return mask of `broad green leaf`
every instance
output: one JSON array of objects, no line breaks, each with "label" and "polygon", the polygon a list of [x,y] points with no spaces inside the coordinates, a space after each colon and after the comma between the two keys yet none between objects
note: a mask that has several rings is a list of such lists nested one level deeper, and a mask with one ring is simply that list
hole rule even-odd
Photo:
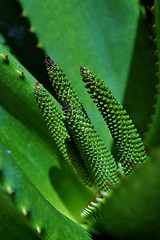
[{"label": "broad green leaf", "polygon": [[[118,3],[114,1],[110,2],[100,1],[98,5],[90,1],[82,1],[75,10],[75,5],[79,1],[71,1],[67,3],[44,1],[22,1],[22,10],[19,3],[11,1],[8,5],[3,1],[0,8],[4,9],[8,8],[11,13],[8,19],[6,12],[0,12],[2,19],[2,31],[6,37],[8,43],[10,43],[12,51],[16,54],[19,59],[28,69],[33,70],[35,76],[41,81],[45,81],[45,85],[47,86],[45,71],[43,63],[41,62],[44,54],[34,47],[32,31],[27,35],[27,24],[24,22],[29,20],[33,31],[33,35],[35,34],[39,37],[40,43],[46,52],[50,54],[60,64],[64,66],[75,87],[82,99],[83,103],[87,103],[86,107],[94,123],[104,142],[109,146],[112,142],[111,137],[104,125],[103,121],[98,115],[97,111],[86,94],[79,77],[78,71],[80,65],[85,65],[91,69],[104,79],[106,83],[113,91],[118,100],[122,101],[125,97],[125,105],[140,133],[143,136],[147,129],[147,125],[150,121],[150,117],[153,112],[153,104],[156,102],[154,96],[156,92],[155,86],[156,84],[156,79],[154,75],[153,57],[150,50],[150,45],[148,39],[149,35],[144,14],[140,13],[140,5],[138,1],[134,0],[129,3],[124,0]],[[6,26],[14,28],[12,35],[7,33]],[[147,89],[142,96],[141,92],[143,88]],[[19,17],[20,10],[22,15],[24,19]],[[20,38],[23,43],[19,44]],[[32,10],[36,8],[36,13]],[[45,35],[43,30],[45,27]],[[148,107],[146,109],[146,102]]]},{"label": "broad green leaf", "polygon": [[[30,21],[32,30],[38,37],[39,43],[45,51],[61,65],[71,80],[103,140],[107,146],[111,146],[112,140],[101,117],[87,95],[80,78],[79,67],[83,65],[97,73],[105,82],[113,92],[117,99],[124,103],[142,136],[147,129],[146,125],[150,120],[150,116],[154,109],[152,107],[155,101],[154,95],[156,91],[155,87],[157,80],[155,76],[148,40],[148,34],[144,17],[140,12],[139,0],[104,1],[78,0],[63,1],[21,0],[23,14]],[[3,107],[0,111],[0,139],[12,153],[15,161],[23,170],[27,177],[49,202],[68,216],[80,220],[79,213],[91,195],[77,180],[74,175],[68,168],[61,158],[45,127],[35,102],[33,94],[33,87],[35,80],[16,60],[9,55],[9,65],[5,59],[6,51],[1,47],[0,64],[0,100]],[[159,218],[158,214],[159,188],[158,170],[159,166],[159,153],[156,160],[139,169],[136,174],[127,179],[120,186],[106,202],[97,214],[98,222],[93,226],[104,235],[108,233],[123,239],[137,239],[159,237]],[[145,138],[145,144],[150,147],[159,145],[159,97],[158,103],[151,127]],[[156,29],[159,33],[159,0],[155,0]],[[31,58],[27,58],[24,53],[24,58],[30,66],[37,63]],[[30,56],[34,55],[31,48],[28,52]],[[4,200],[8,201],[8,196],[3,195]],[[30,235],[30,230],[26,229],[26,233]],[[157,40],[159,52],[159,35]],[[3,13],[9,13],[2,8]],[[15,174],[14,167],[11,172]],[[8,205],[13,211],[13,206]],[[8,1],[5,5],[11,5]],[[24,72],[24,80],[21,72]],[[26,48],[23,41],[23,48]],[[43,82],[43,78],[38,80]],[[3,37],[0,41],[3,42]]]},{"label": "broad green leaf", "polygon": [[79,72],[79,67],[82,65],[98,73],[100,77],[104,79],[118,99],[122,101],[129,72],[129,68],[130,66],[139,15],[139,5],[137,0],[127,1],[128,0],[115,1],[117,0],[109,1],[100,0],[100,2],[88,0],[79,2],[78,0],[62,1],[38,1],[27,1],[21,0],[24,15],[29,18],[33,30],[37,35],[40,42],[39,43],[52,58],[60,65],[61,65],[71,80],[82,100],[85,104],[86,108],[103,140],[108,146],[112,141],[110,134],[108,133],[102,120],[99,116],[94,105],[91,102],[84,89]]},{"label": "broad green leaf", "polygon": [[[89,191],[78,181],[76,177],[66,164],[58,152],[54,142],[50,137],[40,114],[34,98],[33,88],[36,80],[4,49],[0,48],[1,53],[0,58],[0,86],[1,92],[0,99],[2,106],[8,110],[13,115],[11,115],[1,107],[0,110],[0,126],[1,124],[0,133],[0,141],[2,142],[13,152],[16,162],[24,169],[25,173],[32,182],[38,189],[54,206],[67,215],[73,218],[74,217],[80,220],[80,212],[87,202],[90,195]],[[9,63],[4,62],[6,54],[8,54]],[[24,72],[24,79],[21,78],[20,72]]]},{"label": "broad green leaf", "polygon": [[11,239],[52,239],[56,240],[67,239],[90,239],[88,233],[79,225],[73,222],[55,209],[37,190],[31,183],[27,178],[11,156],[10,152],[1,145],[0,150],[0,195],[1,193],[0,204],[1,213],[0,218],[0,224],[1,228],[0,233],[0,238],[8,240]]},{"label": "broad green leaf", "polygon": [[121,239],[125,240],[132,239],[143,239],[147,240],[152,239],[160,239],[160,214],[159,216],[160,208],[159,204],[160,198],[160,179],[159,175],[160,163],[160,149],[155,149],[152,154],[151,160],[140,167],[136,170],[134,174],[122,180],[122,183],[118,187],[114,189],[110,196],[106,197],[106,200],[101,204],[97,210],[93,211],[93,223],[92,227],[96,228],[102,235],[110,234],[111,236],[118,237],[115,239]]},{"label": "broad green leaf", "polygon": [[125,95],[124,100],[124,106],[131,118],[134,122],[139,132],[144,139],[148,130],[148,124],[151,123],[151,116],[154,112],[154,105],[156,101],[155,95],[157,94],[157,90],[156,86],[158,82],[158,79],[156,75],[156,67],[154,63],[153,44],[149,40],[149,33],[145,15],[140,14],[137,26],[137,32],[135,40],[134,45],[130,67],[128,75],[128,81],[126,85]]},{"label": "broad green leaf", "polygon": [[[158,103],[154,106],[155,108],[155,113],[153,114],[151,124],[148,132],[146,137],[145,144],[149,147],[155,147],[159,146],[160,142],[159,131],[160,113],[160,94],[159,89],[160,83],[158,83],[157,86],[157,93],[155,97],[157,102]],[[155,63],[157,68],[157,70],[156,75],[159,81],[160,63],[159,65],[160,51],[160,16],[159,12],[160,6],[160,1],[158,0],[156,0],[155,3],[154,7],[152,10],[153,14],[155,14],[155,18],[154,33],[155,36],[153,38],[157,45],[157,49],[155,49],[155,56],[157,56],[157,62]]]}]

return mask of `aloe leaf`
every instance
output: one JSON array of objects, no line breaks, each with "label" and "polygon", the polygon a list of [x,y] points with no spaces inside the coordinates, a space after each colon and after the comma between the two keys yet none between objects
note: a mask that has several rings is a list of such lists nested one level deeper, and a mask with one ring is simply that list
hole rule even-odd
[{"label": "aloe leaf", "polygon": [[[25,173],[43,195],[57,208],[70,217],[80,218],[80,212],[91,194],[77,179],[73,173],[64,162],[59,152],[58,152],[54,142],[50,137],[40,114],[34,98],[34,85],[36,81],[6,50],[1,47],[0,63],[0,76],[1,80],[0,83],[1,93],[0,98],[1,104],[7,111],[2,108],[0,110],[1,114],[0,123],[2,127],[0,129],[0,141],[5,144],[13,152],[16,162],[23,168],[25,165]],[[39,182],[39,178],[43,178],[43,182]],[[68,190],[68,187],[72,191],[72,195]],[[73,198],[77,206],[73,205]],[[53,177],[59,173],[56,179]],[[64,178],[59,181],[60,176]],[[7,54],[8,58],[5,57]],[[22,71],[24,75],[21,74]]]},{"label": "aloe leaf", "polygon": [[113,191],[110,195],[101,199],[101,204],[98,204],[98,199],[97,202],[93,200],[98,207],[92,206],[92,213],[88,214],[88,220],[92,223],[92,227],[96,228],[102,235],[110,234],[110,235],[118,238],[119,239],[145,239],[145,240],[153,238],[154,239],[159,239],[160,235],[160,218],[159,213],[160,209],[159,205],[160,197],[160,183],[159,179],[160,157],[160,149],[153,150],[152,156],[150,161],[139,167],[135,173],[122,180],[121,184],[116,188]]},{"label": "aloe leaf", "polygon": [[[1,213],[0,220],[0,238],[6,240],[17,239],[17,238],[26,240],[31,239],[41,239],[37,236],[36,232],[32,231],[27,225],[22,217],[22,212],[21,214],[17,213],[17,209],[15,209],[15,207],[12,202],[10,196],[0,189],[1,200],[0,203],[0,209]],[[15,230],[16,228],[16,232]]]},{"label": "aloe leaf", "polygon": [[38,37],[39,43],[52,58],[62,66],[82,100],[83,103],[87,103],[86,109],[103,140],[107,145],[111,144],[112,140],[110,133],[105,128],[105,124],[101,119],[96,109],[83,89],[83,85],[80,78],[77,73],[79,66],[83,65],[101,74],[100,77],[105,80],[109,79],[109,86],[119,100],[122,100],[128,75],[136,32],[136,28],[139,15],[139,8],[138,1],[132,1],[122,0],[121,2],[113,1],[99,1],[98,4],[94,1],[81,1],[80,5],[78,1],[71,1],[67,2],[61,1],[54,2],[46,1],[27,1],[21,0],[24,15],[30,20],[32,24],[31,26]]},{"label": "aloe leaf", "polygon": [[[37,190],[31,183],[27,178],[22,171],[15,162],[10,153],[1,144],[0,155],[0,171],[1,175],[0,182],[1,202],[0,207],[2,209],[2,213],[0,219],[0,225],[2,225],[2,228],[0,232],[0,237],[3,237],[3,239],[13,239],[17,238],[26,239],[80,239],[90,239],[88,233],[79,225],[73,222],[69,219],[56,210]],[[13,238],[9,237],[13,234]]]},{"label": "aloe leaf", "polygon": [[132,59],[129,70],[128,75],[128,81],[126,87],[123,104],[128,113],[136,126],[141,136],[144,138],[146,137],[146,133],[148,130],[148,126],[151,122],[151,117],[154,112],[154,104],[156,104],[156,100],[155,96],[157,93],[157,88],[158,78],[156,74],[157,69],[155,65],[155,60],[154,49],[155,47],[152,41],[149,40],[150,34],[148,27],[148,24],[146,20],[146,15],[141,13],[138,21],[137,28],[137,32],[135,37],[133,50],[132,55]]},{"label": "aloe leaf", "polygon": [[[160,112],[160,98],[159,85],[160,83],[158,83],[158,91],[156,96],[157,103],[155,106],[155,113],[153,114],[151,124],[145,140],[145,144],[149,147],[155,147],[159,146],[160,142],[159,134],[159,130]],[[156,0],[155,3],[154,7],[151,10],[155,17],[155,23],[153,27],[154,32],[155,36],[154,36],[153,40],[156,44],[157,45],[157,49],[155,49],[155,54],[158,58],[157,63],[156,61],[157,69],[157,77],[159,78],[160,65],[159,61],[160,57],[160,17],[159,13],[160,3],[158,0]]]},{"label": "aloe leaf", "polygon": [[[31,22],[32,29],[37,35],[40,40],[39,44],[59,63],[61,64],[75,87],[104,142],[109,146],[112,142],[110,134],[106,131],[102,120],[83,89],[77,74],[80,65],[84,65],[98,74],[107,84],[119,101],[124,101],[129,113],[140,133],[144,134],[149,117],[153,108],[156,79],[151,62],[151,57],[148,53],[150,46],[146,43],[147,33],[140,11],[138,0],[106,1],[101,0],[98,4],[92,1],[72,1],[67,2],[61,1],[54,2],[48,1],[21,1],[24,12],[22,14],[28,18]],[[20,167],[24,169],[26,175],[37,188],[54,206],[58,202],[57,207],[69,215],[67,208],[71,211],[76,219],[79,219],[78,214],[82,205],[90,195],[76,179],[74,175],[63,162],[59,153],[45,129],[39,113],[36,109],[33,94],[33,87],[35,80],[30,82],[31,76],[11,57],[7,58],[5,50],[1,48],[0,81],[1,94],[0,98],[2,106],[1,117],[0,141],[6,144],[7,148],[11,150],[16,161]],[[159,200],[158,183],[159,154],[157,154],[154,161],[147,163],[145,167],[138,170],[135,174],[124,181],[102,205],[97,213],[96,222],[92,225],[104,235],[108,233],[123,239],[151,238],[153,232],[159,239],[159,218],[157,214],[160,210],[155,208]],[[151,127],[145,138],[145,144],[150,147],[159,145],[159,96]],[[159,0],[155,0],[156,30],[159,33]],[[42,185],[39,179],[42,174],[43,178]],[[34,143],[34,147],[30,144],[28,140]],[[157,35],[159,50],[159,36]],[[153,192],[152,199],[149,195]],[[145,217],[148,210],[149,216]],[[153,205],[149,204],[153,199]],[[67,207],[62,204],[63,200]],[[45,153],[48,157],[44,158]]]},{"label": "aloe leaf", "polygon": [[[42,2],[20,1],[24,9],[19,9],[20,6],[10,6],[10,11],[14,7],[17,15],[13,20],[20,32],[27,25],[21,26],[25,22],[29,24],[28,19],[31,23],[31,30],[24,29],[26,37],[19,35],[28,51],[23,53],[25,57],[19,56],[23,49],[19,50],[19,47],[12,49],[22,62],[32,71],[32,67],[34,63],[30,60],[30,56],[35,52],[34,56],[39,57],[43,62],[43,57],[38,54],[38,49],[32,50],[33,46],[28,46],[25,39],[29,37],[32,43],[32,35],[37,34],[41,42],[35,44],[42,47],[65,67],[67,72],[83,101],[88,103],[86,108],[94,123],[104,142],[108,144],[112,142],[111,137],[107,130],[104,131],[104,124],[98,116],[98,114],[94,106],[90,101],[84,91],[81,91],[82,87],[81,83],[78,79],[76,72],[80,65],[85,65],[103,75],[100,76],[108,82],[107,84],[115,94],[118,100],[122,100],[125,95],[125,106],[137,127],[141,135],[147,130],[147,125],[150,120],[150,116],[153,112],[153,107],[155,90],[156,78],[153,77],[154,71],[148,38],[147,27],[144,18],[140,12],[140,5],[138,1],[133,1],[129,2],[124,0],[119,3],[113,1],[107,3],[102,1],[95,5],[92,1],[82,1],[75,12],[74,1],[67,3]],[[41,62],[40,72],[46,80],[44,66]],[[2,21],[7,21],[8,19],[3,11],[2,16]],[[140,89],[146,89],[145,96],[141,94]],[[73,56],[74,61],[70,70],[70,62]],[[70,30],[66,32],[66,23],[70,23],[68,28]],[[35,68],[34,73],[38,77],[38,69]],[[22,16],[20,19],[18,11],[23,11],[19,14]],[[72,46],[73,38],[76,44]],[[45,29],[45,34],[43,34],[43,26]],[[51,47],[53,41],[55,48]],[[43,14],[42,9],[45,9],[45,14]],[[133,104],[136,100],[139,104]],[[43,25],[39,24],[42,19]],[[35,15],[33,9],[37,10]],[[126,85],[128,91],[125,93]],[[92,31],[94,25],[95,32]],[[18,5],[16,2],[12,5]],[[103,40],[106,35],[106,41]],[[94,60],[99,59],[100,56],[102,60]],[[134,98],[136,92],[137,98]],[[146,101],[148,105],[146,110]],[[85,7],[86,11],[82,11]],[[68,12],[72,12],[71,16]],[[47,85],[43,80],[43,84]],[[20,26],[17,25],[20,21]],[[58,36],[63,35],[63,38]],[[77,45],[82,47],[77,48]],[[142,81],[139,83],[139,78]],[[12,15],[10,21],[12,22]]]}]

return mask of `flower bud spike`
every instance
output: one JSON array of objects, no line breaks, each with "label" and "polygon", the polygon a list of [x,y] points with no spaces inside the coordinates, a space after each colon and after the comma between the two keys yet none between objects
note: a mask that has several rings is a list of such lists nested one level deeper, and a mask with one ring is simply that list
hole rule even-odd
[{"label": "flower bud spike", "polygon": [[85,67],[81,67],[80,70],[83,82],[85,82],[86,86],[91,97],[96,104],[104,119],[111,133],[116,145],[118,149],[119,156],[120,160],[119,161],[125,174],[128,174],[134,170],[133,164],[138,165],[146,161],[147,159],[142,141],[134,125],[120,103],[116,99],[113,95],[111,91],[105,86],[102,80],[101,80],[89,70],[88,71]]},{"label": "flower bud spike", "polygon": [[64,158],[73,169],[82,182],[87,185],[90,186],[92,185],[92,180],[91,182],[90,176],[82,162],[79,158],[79,153],[75,150],[74,143],[70,137],[67,130],[62,117],[59,111],[56,107],[52,99],[47,93],[47,92],[43,87],[42,85],[37,82],[35,85],[34,92],[38,105],[42,113],[42,115],[45,121],[49,131],[52,137],[56,143],[59,150]]}]

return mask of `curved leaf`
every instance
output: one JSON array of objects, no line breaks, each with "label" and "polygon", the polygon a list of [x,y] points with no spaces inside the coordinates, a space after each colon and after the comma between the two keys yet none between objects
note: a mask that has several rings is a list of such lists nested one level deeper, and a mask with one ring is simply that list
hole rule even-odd
[{"label": "curved leaf", "polygon": [[90,0],[86,1],[84,0],[80,2],[78,0],[50,2],[52,1],[28,1],[20,0],[21,3],[24,10],[24,15],[28,17],[31,22],[31,27],[37,35],[39,39],[39,43],[45,50],[56,62],[62,66],[82,100],[84,104],[87,102],[86,108],[104,142],[108,145],[112,142],[111,136],[107,130],[105,130],[105,124],[99,116],[95,107],[87,95],[83,87],[80,76],[77,74],[81,65],[85,66],[100,74],[101,78],[107,81],[109,79],[108,85],[119,100],[122,100],[124,93],[130,65],[137,24],[139,13],[139,8],[138,1],[133,0],[129,2],[127,0],[115,1],[108,1],[100,0],[99,2]]},{"label": "curved leaf", "polygon": [[159,205],[160,197],[160,179],[159,175],[160,163],[160,149],[156,149],[152,154],[151,160],[143,165],[142,165],[136,170],[134,174],[124,179],[118,187],[114,189],[110,196],[104,197],[103,201],[97,210],[93,210],[93,214],[88,215],[89,219],[93,222],[92,227],[96,228],[100,233],[104,235],[109,234],[120,239],[126,240],[131,239],[143,239],[147,240],[152,239],[160,239],[160,217],[159,213],[160,209]]},{"label": "curved leaf", "polygon": [[[0,69],[0,89],[1,87],[0,101],[3,107],[9,111],[13,115],[11,115],[1,107],[0,109],[1,116],[0,121],[1,126],[0,131],[0,141],[3,143],[13,152],[16,162],[23,168],[25,167],[25,173],[32,182],[45,197],[57,208],[70,217],[80,219],[80,212],[90,195],[89,191],[83,186],[65,163],[57,149],[54,142],[49,135],[38,110],[34,96],[33,86],[36,80],[4,49],[1,46],[0,51],[0,62],[1,60]],[[59,181],[59,177],[53,181],[53,168],[58,169],[63,176],[63,182],[58,183]],[[77,203],[76,207],[73,203],[73,199]],[[8,53],[8,59],[4,58]],[[68,190],[69,188],[72,192],[72,195]],[[42,178],[42,183],[38,180]],[[20,75],[22,71],[24,75]],[[24,76],[24,79],[20,77]],[[68,212],[72,212],[72,214]]]},{"label": "curved leaf", "polygon": [[[49,203],[33,186],[21,170],[14,161],[10,155],[9,151],[5,150],[1,145],[0,165],[1,179],[0,183],[1,201],[0,208],[5,207],[3,210],[3,214],[0,218],[1,225],[4,220],[6,220],[6,224],[4,224],[1,233],[0,231],[0,236],[8,240],[7,235],[13,234],[17,237],[23,237],[23,239],[27,239],[25,234],[28,233],[28,239],[31,238],[36,235],[41,239],[55,239],[59,240],[64,238],[65,239],[90,239],[86,231],[79,225],[73,222],[59,212],[52,206]],[[18,232],[16,225],[20,223],[22,227]],[[16,214],[15,212],[14,207],[18,208]],[[13,218],[17,217],[16,218],[15,222],[12,223]],[[7,214],[10,209],[10,213],[8,216]],[[6,196],[7,192],[10,197]],[[4,215],[6,219],[2,219]],[[29,227],[32,231],[28,231]]]}]

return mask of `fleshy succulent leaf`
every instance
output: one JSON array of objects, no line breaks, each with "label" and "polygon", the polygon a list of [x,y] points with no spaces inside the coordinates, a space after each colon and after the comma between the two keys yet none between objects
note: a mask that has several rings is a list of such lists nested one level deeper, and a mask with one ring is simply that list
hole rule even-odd
[{"label": "fleshy succulent leaf", "polygon": [[[38,108],[36,105],[33,88],[37,80],[4,48],[0,44],[0,89],[1,87],[0,101],[1,105],[0,110],[0,141],[9,149],[13,152],[16,161],[19,166],[23,168],[25,165],[25,173],[27,176],[36,187],[48,200],[51,203],[59,210],[71,218],[80,219],[80,213],[89,197],[90,198],[91,194],[80,182],[64,161],[61,161],[62,157],[50,135],[47,130],[42,117]],[[21,78],[21,72],[24,72],[24,79]],[[71,202],[71,198],[76,203],[74,206]],[[40,176],[44,179],[41,183],[39,180]],[[60,182],[56,180],[55,175],[61,180]],[[72,193],[72,195],[68,190],[69,188]]]},{"label": "fleshy succulent leaf", "polygon": [[103,194],[102,192],[101,198],[97,198],[92,200],[89,205],[84,211],[83,214],[86,220],[90,222],[93,229],[96,228],[104,237],[107,233],[115,238],[113,239],[121,239],[125,240],[132,239],[130,240],[139,239],[137,240],[146,239],[144,240],[154,239],[158,240],[160,236],[160,218],[159,213],[160,209],[158,203],[160,198],[160,194],[159,190],[160,186],[159,176],[160,160],[160,148],[153,150],[150,157],[150,161],[147,162],[140,166],[133,174],[128,176],[122,180],[120,185],[111,192],[111,194]]},{"label": "fleshy succulent leaf", "polygon": [[[69,217],[85,225],[90,232],[98,231],[106,240],[108,234],[119,239],[160,239],[159,200],[159,171],[160,155],[159,146],[160,142],[159,133],[160,111],[159,77],[160,39],[160,0],[142,0],[100,1],[82,0],[80,5],[76,0],[64,1],[23,0],[13,1],[6,1],[0,2],[0,41],[31,73],[27,72],[0,44],[0,86],[1,90],[0,99],[0,140],[8,150],[0,151],[0,219],[0,239],[64,239],[89,239],[88,235],[85,230],[62,215],[55,208],[59,210]],[[88,83],[91,96],[97,104],[93,103],[83,87],[83,84],[77,71],[81,64],[100,74],[100,79],[104,79],[104,83],[87,69],[81,67],[81,72],[88,71],[96,82]],[[47,61],[50,78],[62,80],[61,85],[53,84],[53,91],[48,80],[44,59],[47,51],[56,61],[61,63],[71,81],[70,83],[62,70],[47,56]],[[114,139],[119,153],[113,152],[115,160],[106,147],[110,150]],[[108,156],[111,156],[109,175],[104,175]],[[98,188],[86,188],[75,176],[79,175],[82,181],[89,186],[96,183]],[[94,189],[95,199],[91,200],[80,216],[83,206],[92,196]],[[43,116],[41,116],[36,105],[33,92],[34,85],[36,98]],[[150,161],[144,163],[147,159],[141,138],[142,136]],[[50,90],[62,106],[62,110],[56,101],[45,89]],[[43,122],[43,118],[51,134],[50,137]],[[103,116],[110,130],[105,126],[102,116]],[[43,84],[44,88],[39,83],[35,85],[37,80]],[[152,148],[158,146],[157,152]],[[31,74],[39,79],[34,79]],[[123,103],[124,108],[118,102]]]},{"label": "fleshy succulent leaf", "polygon": [[[152,117],[152,121],[151,122],[150,127],[146,135],[145,142],[145,143],[148,148],[155,147],[159,146],[160,141],[159,140],[159,131],[156,131],[159,129],[160,113],[160,91],[159,89],[160,83],[158,83],[157,88],[158,89],[156,97],[155,111]],[[151,7],[149,7],[149,10],[154,17],[154,25],[150,27],[152,27],[152,34],[151,36],[153,41],[155,45],[155,50],[154,52],[156,60],[155,63],[157,67],[157,71],[156,74],[159,79],[160,69],[160,60],[159,62],[160,56],[160,16],[159,12],[160,6],[160,2],[157,0],[155,0],[153,6],[153,1]]]},{"label": "fleshy succulent leaf", "polygon": [[[90,239],[88,234],[81,226],[76,224],[56,210],[37,190],[32,184],[15,162],[10,153],[2,144],[0,147],[0,171],[1,175],[0,184],[1,200],[4,205],[0,204],[0,208],[4,207],[3,214],[0,218],[0,225],[4,227],[0,232],[0,236],[4,239],[11,239],[12,233],[15,238],[20,237],[24,239],[55,239],[59,240],[63,238],[68,239]],[[22,228],[17,231],[13,228],[20,222]],[[8,212],[8,206],[11,211],[9,215],[5,216]],[[10,222],[16,217],[16,222]],[[4,220],[7,221],[8,224],[3,224]],[[17,208],[16,216],[14,208]],[[6,200],[6,205],[4,201],[4,200]]]}]

